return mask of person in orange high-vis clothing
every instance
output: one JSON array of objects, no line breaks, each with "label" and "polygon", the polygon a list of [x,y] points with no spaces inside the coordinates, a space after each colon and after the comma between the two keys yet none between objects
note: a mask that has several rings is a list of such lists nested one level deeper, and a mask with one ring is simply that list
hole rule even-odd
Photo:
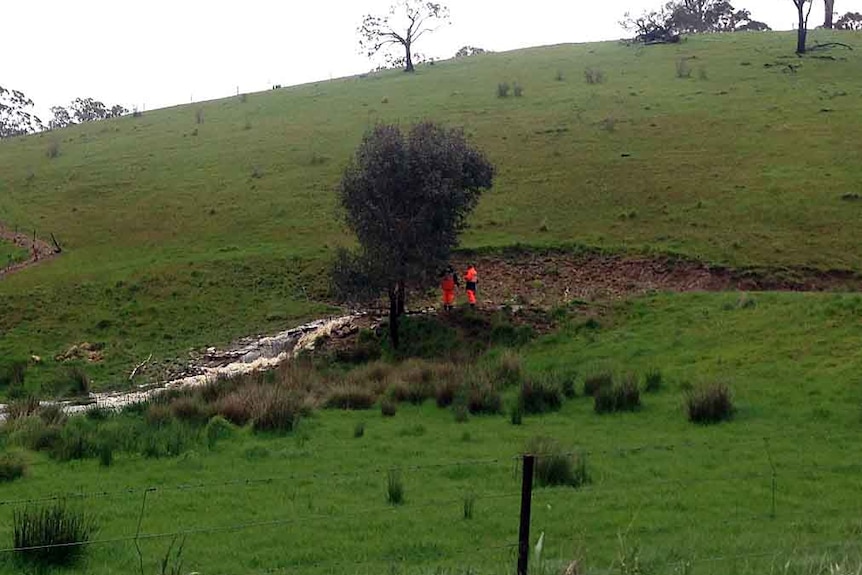
[{"label": "person in orange high-vis clothing", "polygon": [[444,310],[451,310],[454,304],[455,298],[455,290],[458,283],[458,278],[453,268],[449,266],[442,276],[441,283],[441,288],[443,296],[443,300]]},{"label": "person in orange high-vis clothing", "polygon": [[470,265],[465,274],[466,290],[469,304],[472,306],[476,306],[476,295],[478,276],[477,272],[474,266]]}]

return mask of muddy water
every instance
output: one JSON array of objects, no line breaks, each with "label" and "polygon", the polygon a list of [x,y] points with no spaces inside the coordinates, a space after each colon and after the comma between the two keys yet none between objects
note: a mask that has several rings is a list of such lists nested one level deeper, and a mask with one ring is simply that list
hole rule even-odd
[{"label": "muddy water", "polygon": [[[321,319],[284,331],[272,336],[262,337],[225,350],[209,349],[202,360],[189,366],[189,371],[196,374],[161,383],[138,387],[132,390],[98,393],[92,393],[85,401],[77,400],[57,403],[69,414],[78,413],[96,407],[116,410],[131,404],[143,402],[167,390],[201,386],[223,377],[231,377],[254,372],[272,369],[291,358],[301,351],[314,349],[319,339],[354,328],[354,323],[362,314],[355,314],[335,318]],[[0,420],[5,419],[5,405],[0,404]]]}]

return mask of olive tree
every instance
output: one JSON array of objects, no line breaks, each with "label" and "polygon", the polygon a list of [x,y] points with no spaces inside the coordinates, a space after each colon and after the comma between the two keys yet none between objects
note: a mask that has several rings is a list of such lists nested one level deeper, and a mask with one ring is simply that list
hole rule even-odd
[{"label": "olive tree", "polygon": [[341,250],[337,256],[332,271],[333,284],[338,295],[346,300],[368,302],[386,294],[389,304],[389,334],[394,349],[399,346],[398,319],[405,312],[407,288],[427,288],[445,265],[483,191],[491,187],[495,170],[483,153],[468,143],[462,131],[426,122],[415,125],[405,135],[397,125],[379,124],[367,132],[343,174],[337,193],[346,223],[356,236],[359,247],[353,251]]}]

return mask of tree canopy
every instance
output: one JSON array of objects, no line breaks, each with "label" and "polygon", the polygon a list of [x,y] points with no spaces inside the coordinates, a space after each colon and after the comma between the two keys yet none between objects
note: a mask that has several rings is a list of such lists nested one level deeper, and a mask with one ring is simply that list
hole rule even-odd
[{"label": "tree canopy", "polygon": [[50,129],[58,129],[74,124],[95,121],[117,117],[127,114],[128,110],[120,105],[115,105],[109,108],[102,102],[91,98],[75,98],[68,108],[61,106],[52,107],[51,110],[53,117],[49,122]]},{"label": "tree canopy", "polygon": [[[417,0],[400,0],[391,6],[387,14],[383,15],[366,14],[358,30],[360,37],[360,48],[370,58],[382,51],[388,63],[404,62],[405,72],[414,72],[414,44],[424,36],[449,21],[449,9],[442,4]],[[404,50],[404,56],[400,58],[388,50],[393,47]]]},{"label": "tree canopy", "polygon": [[670,43],[677,42],[681,34],[736,32],[747,31],[764,31],[770,28],[764,23],[753,19],[750,11],[746,9],[737,9],[727,0],[675,0],[662,5],[658,10],[646,11],[639,16],[633,16],[629,13],[625,14],[621,24],[625,29],[636,32],[636,40],[645,43]]},{"label": "tree canopy", "polygon": [[369,301],[386,292],[389,298],[390,334],[394,346],[398,347],[398,318],[405,310],[407,288],[423,288],[436,279],[445,266],[469,215],[476,206],[482,191],[491,188],[495,169],[482,153],[468,143],[462,131],[426,122],[414,125],[405,136],[397,125],[379,124],[366,133],[351,162],[344,171],[338,192],[346,223],[358,238],[359,250],[339,252],[333,270],[333,281],[337,292],[344,300]]},{"label": "tree canopy", "polygon": [[32,111],[34,104],[22,91],[12,90],[0,86],[0,139],[34,133],[44,129],[42,122]]}]

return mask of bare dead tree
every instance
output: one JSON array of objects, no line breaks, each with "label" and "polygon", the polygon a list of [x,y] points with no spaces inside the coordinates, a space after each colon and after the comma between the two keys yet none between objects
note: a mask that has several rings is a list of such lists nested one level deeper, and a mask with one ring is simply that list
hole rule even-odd
[{"label": "bare dead tree", "polygon": [[369,14],[364,16],[362,23],[358,29],[360,37],[360,48],[370,57],[393,46],[403,48],[405,55],[404,60],[405,72],[414,72],[413,51],[414,44],[427,33],[435,31],[441,26],[449,22],[449,8],[438,3],[415,0],[400,0],[391,6],[388,13],[382,16]]}]

